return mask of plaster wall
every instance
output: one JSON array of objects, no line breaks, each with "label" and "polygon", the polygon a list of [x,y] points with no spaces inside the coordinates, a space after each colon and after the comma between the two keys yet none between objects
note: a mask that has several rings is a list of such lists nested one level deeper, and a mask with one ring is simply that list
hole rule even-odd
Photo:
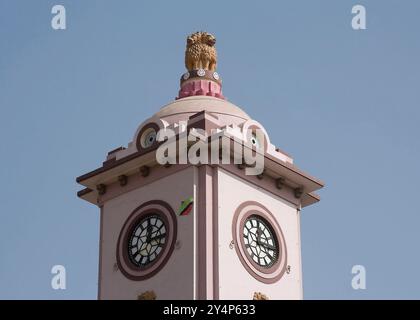
[{"label": "plaster wall", "polygon": [[[252,299],[254,292],[261,292],[265,294],[271,299],[302,299],[302,284],[300,238],[300,213],[295,206],[277,196],[243,180],[222,169],[218,169],[218,184],[218,231],[219,257],[218,261],[219,287],[219,299]],[[232,230],[232,223],[236,209],[245,201],[256,201],[268,209],[275,217],[284,235],[287,249],[287,263],[291,268],[291,273],[285,273],[277,282],[270,284],[263,283],[254,278],[243,266],[234,248],[232,249],[229,245],[233,239]]]},{"label": "plaster wall", "polygon": [[145,202],[152,200],[161,200],[167,202],[176,213],[182,201],[194,195],[195,191],[194,168],[190,167],[175,173],[106,201],[103,205],[101,216],[101,256],[99,278],[99,299],[137,299],[137,295],[152,289],[156,294],[158,299],[193,299],[194,295],[194,221],[195,207],[188,216],[177,216],[177,224],[178,228],[177,237],[178,243],[166,264],[157,274],[148,279],[140,281],[131,280],[125,277],[117,267],[117,243],[120,232],[129,215],[138,207]]}]

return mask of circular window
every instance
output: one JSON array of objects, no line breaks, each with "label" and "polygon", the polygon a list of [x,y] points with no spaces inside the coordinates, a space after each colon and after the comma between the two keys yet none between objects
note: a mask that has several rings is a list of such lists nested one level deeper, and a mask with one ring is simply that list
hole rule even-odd
[{"label": "circular window", "polygon": [[144,280],[154,275],[165,265],[173,250],[177,232],[176,223],[176,217],[171,207],[166,203],[162,201],[150,201],[137,208],[128,218],[121,231],[118,242],[117,253],[117,260],[120,269],[124,275],[133,280]]},{"label": "circular window", "polygon": [[156,145],[157,139],[157,134],[160,129],[158,125],[155,123],[149,123],[144,126],[143,127],[138,134],[136,140],[136,145],[138,150],[140,151],[144,151]]},{"label": "circular window", "polygon": [[279,280],[283,275],[286,270],[287,258],[287,252],[284,237],[279,225],[274,217],[265,207],[258,203],[253,201],[242,203],[235,212],[232,226],[233,236],[236,251],[241,262],[246,269],[253,277],[262,282],[267,283],[273,283]]},{"label": "circular window", "polygon": [[155,129],[153,128],[148,128],[142,135],[140,140],[141,146],[145,149],[150,147],[155,143],[157,134]]},{"label": "circular window", "polygon": [[250,140],[251,141],[251,145],[255,147],[258,151],[260,148],[260,143],[258,138],[256,134],[257,133],[252,133]]},{"label": "circular window", "polygon": [[250,121],[246,123],[245,123],[242,128],[243,132],[243,138],[247,145],[248,146],[260,152],[266,152],[269,144],[269,140],[267,135],[264,129],[256,124],[251,123],[255,121]]}]

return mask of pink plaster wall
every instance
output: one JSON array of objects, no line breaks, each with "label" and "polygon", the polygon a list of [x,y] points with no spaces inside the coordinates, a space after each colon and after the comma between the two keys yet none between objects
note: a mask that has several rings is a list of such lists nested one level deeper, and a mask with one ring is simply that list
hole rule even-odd
[{"label": "pink plaster wall", "polygon": [[133,210],[146,201],[155,200],[162,200],[167,202],[176,213],[182,201],[194,195],[195,173],[195,167],[190,167],[109,200],[103,204],[102,213],[102,253],[101,251],[99,299],[137,299],[137,295],[152,289],[156,294],[158,299],[193,299],[194,295],[194,215],[195,209],[187,216],[177,216],[178,230],[177,239],[181,247],[176,246],[166,265],[154,277],[141,281],[134,281],[127,278],[120,271],[115,269],[116,261],[116,249],[119,235],[124,223]]},{"label": "pink plaster wall", "polygon": [[[103,204],[101,216],[102,236],[99,295],[99,299],[136,299],[139,294],[152,289],[159,299],[251,299],[255,290],[264,293],[271,299],[302,299],[302,294],[299,219],[299,213],[296,206],[267,191],[257,187],[222,169],[208,166],[197,167],[191,166],[122,194],[108,199]],[[134,281],[127,278],[116,268],[116,248],[121,228],[133,210],[145,202],[152,200],[164,200],[177,212],[181,202],[191,196],[195,197],[193,211],[187,216],[177,216],[179,248],[174,250],[166,265],[153,277],[140,281]],[[276,218],[282,230],[287,246],[287,264],[292,266],[291,274],[285,274],[278,282],[271,284],[262,283],[251,276],[241,263],[235,249],[228,248],[232,238],[232,223],[234,214],[239,205],[247,201],[257,201],[267,208]]]},{"label": "pink plaster wall", "polygon": [[[218,183],[218,233],[219,255],[218,267],[219,279],[219,299],[252,299],[254,291],[265,293],[270,299],[302,299],[302,284],[301,265],[299,212],[296,206],[233,175],[219,168],[217,177]],[[232,232],[232,221],[237,208],[246,201],[256,201],[264,206],[273,214],[281,228],[284,236],[287,248],[287,264],[291,266],[290,274],[285,273],[278,281],[272,284],[266,284],[259,281],[249,274],[242,264],[235,249],[231,249],[229,245],[233,239]]]}]

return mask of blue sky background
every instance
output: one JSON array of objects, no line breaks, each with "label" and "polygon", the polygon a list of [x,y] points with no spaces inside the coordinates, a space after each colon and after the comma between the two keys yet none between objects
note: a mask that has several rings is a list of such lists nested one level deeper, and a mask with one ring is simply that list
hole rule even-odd
[{"label": "blue sky background", "polygon": [[[77,198],[76,193],[80,188],[75,182],[75,177],[99,166],[109,150],[128,143],[140,123],[177,95],[179,78],[183,71],[185,36],[197,30],[205,30],[216,34],[219,58],[218,71],[224,79],[224,95],[265,126],[273,142],[292,155],[299,167],[325,181],[321,203],[303,210],[302,223],[304,293],[305,299],[361,299],[420,298],[420,271],[419,242],[420,209],[417,202],[420,158],[419,137],[420,103],[420,1],[335,1],[211,1],[206,4],[195,1],[32,1],[0,0],[0,218],[0,299],[95,299],[97,290],[99,209]],[[51,266],[62,263],[67,269],[67,290],[57,292],[51,288]],[[56,4],[64,4],[67,10],[67,31],[56,31],[51,28],[51,7]],[[351,27],[351,7],[362,3],[367,9],[367,31],[354,31]],[[357,264],[365,265],[367,272],[367,289],[355,291],[351,286],[351,267]]]}]

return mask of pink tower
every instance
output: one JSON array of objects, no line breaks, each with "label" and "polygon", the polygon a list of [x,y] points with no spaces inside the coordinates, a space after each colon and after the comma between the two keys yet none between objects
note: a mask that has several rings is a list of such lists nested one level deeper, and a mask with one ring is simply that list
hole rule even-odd
[{"label": "pink tower", "polygon": [[[319,197],[313,192],[323,187],[323,183],[298,169],[290,156],[275,146],[262,125],[248,116],[242,109],[223,98],[221,80],[216,71],[215,37],[207,33],[198,31],[187,38],[186,57],[187,72],[181,77],[181,87],[177,98],[139,125],[128,145],[109,152],[100,167],[77,178],[77,182],[85,187],[77,196],[100,207],[99,299],[299,299],[303,298],[300,229],[301,208],[319,202]],[[223,144],[217,146],[227,158],[217,157],[207,162],[178,161],[187,158],[195,143],[186,139],[186,152],[181,146],[182,136],[206,136],[202,143],[212,141],[229,141],[227,154]],[[263,158],[264,170],[256,175],[247,174],[248,164],[235,162],[238,145]],[[172,142],[177,146],[175,163],[160,164],[159,151],[167,141],[157,140],[158,132],[173,132]],[[254,135],[257,130],[262,136]]]}]

